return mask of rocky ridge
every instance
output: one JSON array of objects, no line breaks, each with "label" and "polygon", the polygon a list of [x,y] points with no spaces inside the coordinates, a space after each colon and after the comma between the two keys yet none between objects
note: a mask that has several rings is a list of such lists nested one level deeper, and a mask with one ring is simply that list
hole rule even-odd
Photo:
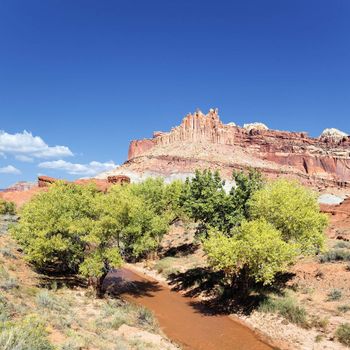
[{"label": "rocky ridge", "polygon": [[267,129],[266,125],[259,123],[246,124],[243,128],[233,123],[224,124],[220,119],[217,109],[211,109],[206,115],[199,111],[187,115],[179,126],[173,128],[168,132],[156,131],[151,139],[135,140],[131,141],[129,148],[128,161],[122,166],[110,172],[101,174],[97,177],[103,178],[109,175],[126,174],[132,174],[142,176],[146,174],[179,177],[183,174],[193,173],[196,168],[203,168],[219,169],[224,177],[229,178],[233,169],[257,168],[270,177],[286,176],[300,179],[303,183],[316,187],[321,190],[329,187],[342,189],[348,189],[350,185],[350,136],[338,130],[332,129],[326,129],[319,138],[310,138],[306,132],[292,132]]}]

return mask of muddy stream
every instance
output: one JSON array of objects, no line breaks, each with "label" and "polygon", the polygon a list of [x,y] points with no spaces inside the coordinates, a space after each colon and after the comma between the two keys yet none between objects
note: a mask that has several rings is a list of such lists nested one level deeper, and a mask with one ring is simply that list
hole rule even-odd
[{"label": "muddy stream", "polygon": [[271,350],[273,348],[264,342],[251,330],[247,327],[237,322],[225,315],[214,315],[207,310],[198,307],[198,301],[171,290],[167,287],[150,278],[125,268],[112,271],[106,278],[107,287],[119,290],[119,294],[125,299],[150,309],[155,315],[164,333],[173,341],[186,350]]}]

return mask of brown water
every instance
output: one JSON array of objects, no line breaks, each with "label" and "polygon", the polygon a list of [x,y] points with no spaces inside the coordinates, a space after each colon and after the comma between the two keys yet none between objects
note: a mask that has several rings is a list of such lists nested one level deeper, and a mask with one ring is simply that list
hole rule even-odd
[{"label": "brown water", "polygon": [[121,295],[127,300],[143,306],[153,311],[164,333],[172,340],[182,346],[183,349],[202,350],[269,350],[274,349],[262,341],[252,330],[224,315],[213,315],[204,309],[198,307],[198,301],[184,296],[177,292],[173,291],[157,282],[156,281],[124,268],[112,272],[107,276],[106,281],[108,288],[113,287],[113,289],[119,289]]}]

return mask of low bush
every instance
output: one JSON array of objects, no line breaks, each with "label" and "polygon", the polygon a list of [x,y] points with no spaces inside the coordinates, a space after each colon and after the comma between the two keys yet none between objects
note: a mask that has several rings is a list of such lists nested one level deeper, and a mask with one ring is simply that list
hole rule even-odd
[{"label": "low bush", "polygon": [[0,198],[0,213],[1,215],[8,214],[12,215],[16,214],[16,208],[15,203],[7,201],[4,201],[6,200]]},{"label": "low bush", "polygon": [[350,305],[341,305],[337,307],[337,310],[340,312],[345,313],[349,311],[350,311]]},{"label": "low bush", "polygon": [[173,257],[165,257],[165,258],[158,260],[154,267],[157,272],[160,273],[166,277],[170,276],[172,274],[180,272],[178,268],[174,266],[178,260],[177,258]]},{"label": "low bush", "polygon": [[3,322],[7,321],[9,317],[9,305],[7,300],[4,296],[0,294],[0,323]]},{"label": "low bush", "polygon": [[340,299],[341,299],[342,295],[342,291],[338,289],[332,289],[327,295],[327,301],[336,301]]},{"label": "low bush", "polygon": [[0,289],[7,291],[13,289],[18,288],[19,286],[17,279],[11,277],[7,271],[3,266],[0,266]]},{"label": "low bush", "polygon": [[334,248],[343,249],[350,248],[350,242],[342,241],[337,242],[334,246]]},{"label": "low bush", "polygon": [[345,345],[350,346],[350,324],[348,323],[344,323],[339,326],[336,331],[336,336],[339,342],[340,342]]},{"label": "low bush", "polygon": [[137,326],[149,331],[158,331],[158,325],[154,316],[152,312],[142,307],[125,302],[119,301],[111,301],[104,305],[102,309],[101,318],[97,322],[97,328],[107,328],[118,329],[121,325],[125,324],[131,326]]},{"label": "low bush", "polygon": [[36,296],[36,302],[38,306],[52,310],[56,308],[57,303],[55,299],[47,290],[42,290],[44,291],[39,291],[37,295]]},{"label": "low bush", "polygon": [[54,348],[50,343],[47,338],[47,333],[43,324],[34,317],[27,317],[21,321],[13,322],[10,321],[6,322],[0,326],[0,348],[4,350],[53,350]]},{"label": "low bush", "polygon": [[342,249],[333,249],[335,250],[331,250],[325,253],[320,256],[319,261],[322,263],[338,261],[350,261],[350,251]]},{"label": "low bush", "polygon": [[267,299],[260,304],[259,309],[261,312],[270,313],[277,313],[292,323],[296,324],[304,328],[308,328],[309,324],[307,321],[307,314],[305,309],[297,304],[295,300],[290,297],[285,297],[283,298],[275,298],[277,299],[269,298]]}]

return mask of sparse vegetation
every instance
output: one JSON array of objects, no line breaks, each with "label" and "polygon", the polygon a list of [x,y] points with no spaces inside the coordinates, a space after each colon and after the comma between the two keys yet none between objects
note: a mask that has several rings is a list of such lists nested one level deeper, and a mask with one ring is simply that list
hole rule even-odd
[{"label": "sparse vegetation", "polygon": [[16,212],[16,208],[15,203],[7,201],[3,200],[5,199],[0,198],[0,215],[8,214],[10,215],[14,215]]},{"label": "sparse vegetation", "polygon": [[331,262],[342,261],[350,261],[350,251],[349,251],[342,249],[333,249],[331,250],[330,250],[321,255],[319,259],[321,263]]},{"label": "sparse vegetation", "polygon": [[346,313],[346,312],[350,311],[350,305],[341,305],[337,307],[337,310],[342,313]]},{"label": "sparse vegetation", "polygon": [[338,289],[333,289],[328,293],[327,297],[327,301],[336,301],[340,299],[341,299],[342,295],[342,291]]},{"label": "sparse vegetation", "polygon": [[336,332],[336,336],[339,341],[340,342],[345,345],[350,346],[350,324],[348,323],[344,323],[338,327]]},{"label": "sparse vegetation", "polygon": [[54,347],[50,343],[47,338],[47,333],[44,325],[41,321],[34,317],[29,316],[20,321],[8,321],[0,325],[0,348],[3,350],[34,350],[54,350]]},{"label": "sparse vegetation", "polygon": [[259,311],[267,313],[277,313],[284,318],[290,322],[298,325],[304,328],[308,328],[310,326],[307,320],[307,314],[305,309],[297,304],[297,303],[293,298],[289,297],[281,297],[271,298],[271,297],[264,301],[263,301],[259,307]]}]

